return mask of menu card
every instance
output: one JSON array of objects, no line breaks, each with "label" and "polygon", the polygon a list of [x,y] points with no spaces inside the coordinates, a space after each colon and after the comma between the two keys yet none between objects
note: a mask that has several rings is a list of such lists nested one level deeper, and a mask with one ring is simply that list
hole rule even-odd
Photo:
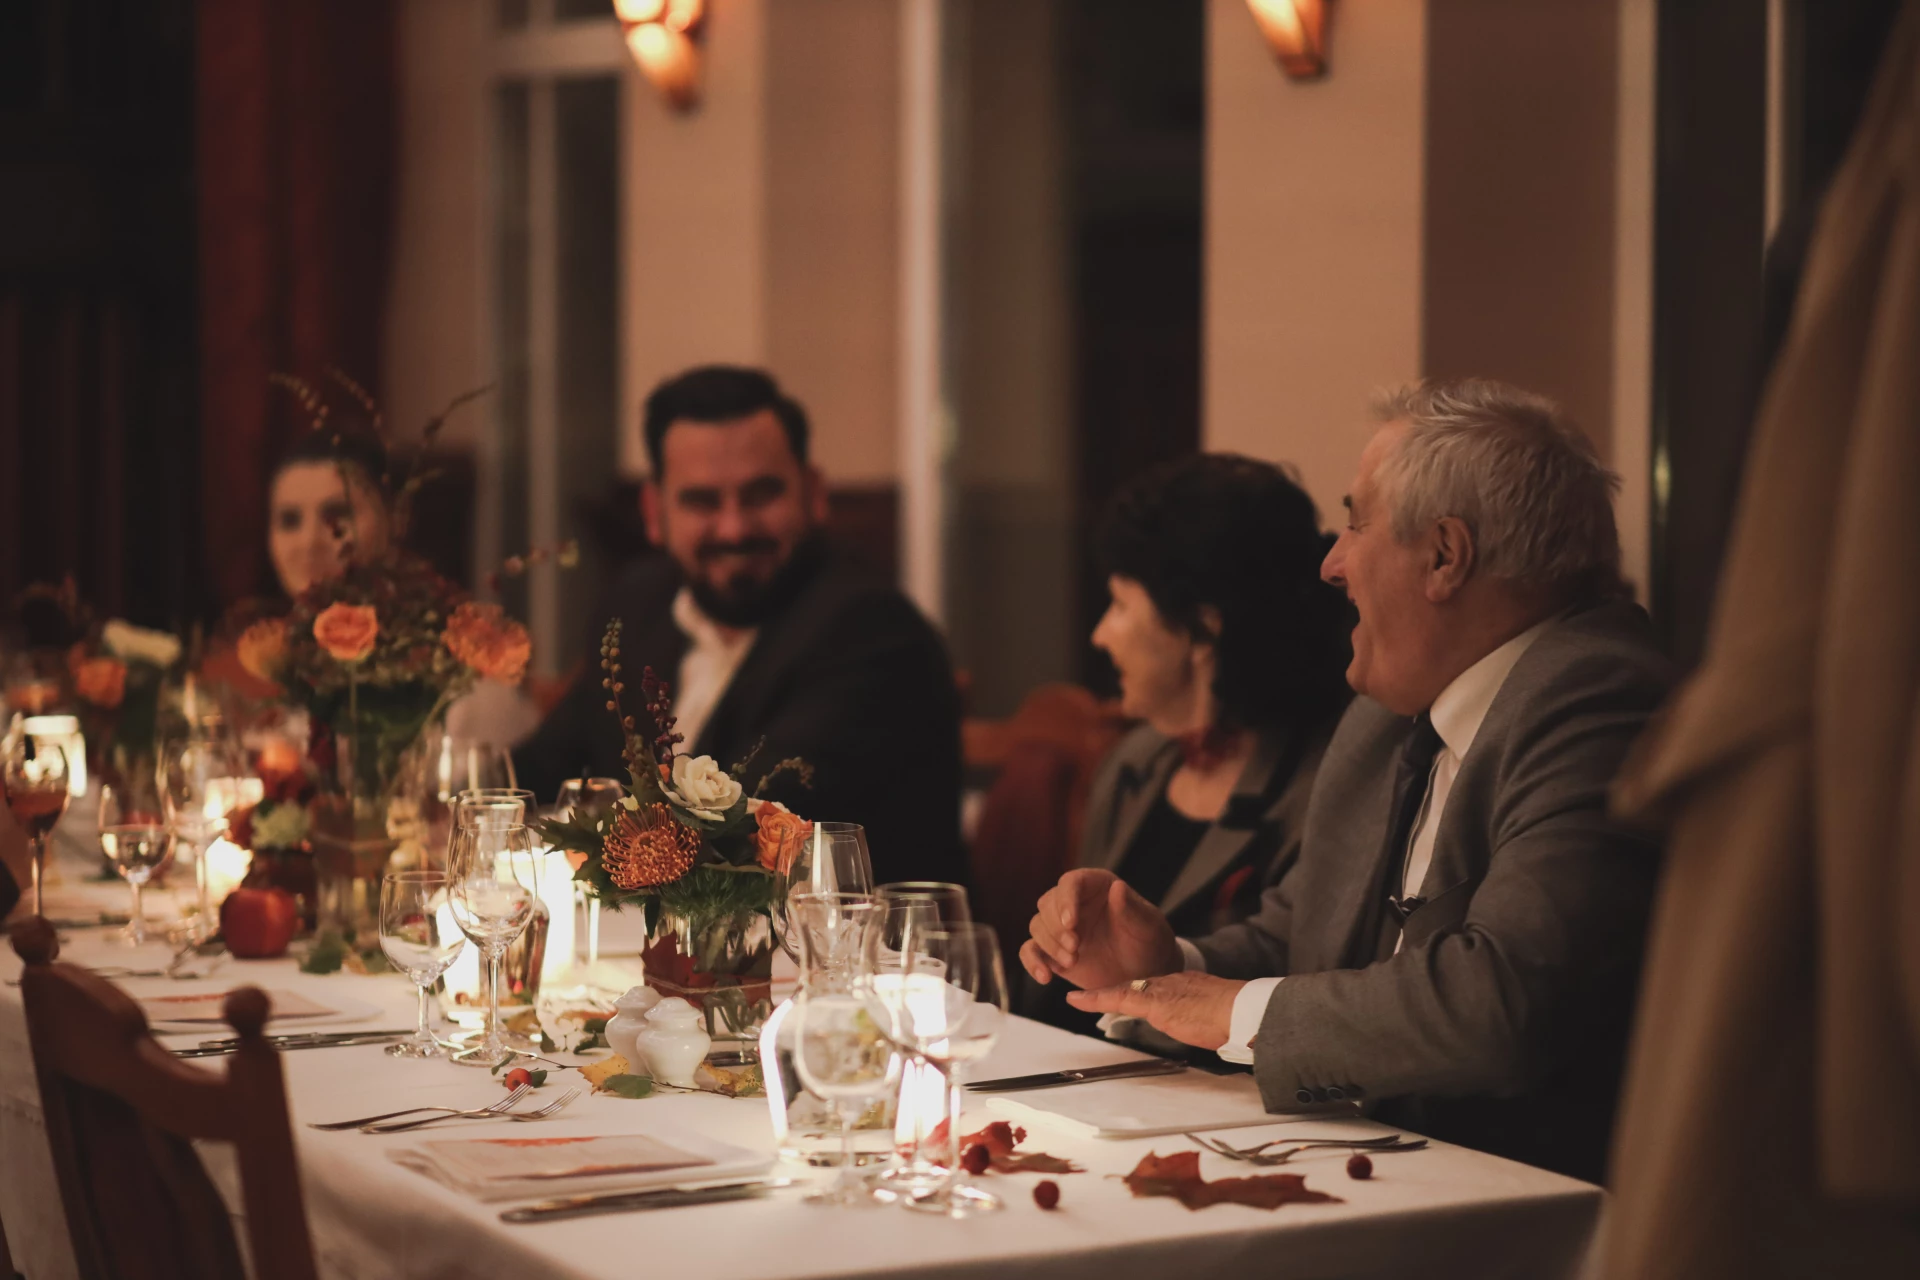
[{"label": "menu card", "polygon": [[699,1181],[758,1173],[771,1164],[769,1157],[708,1139],[683,1138],[671,1142],[648,1134],[558,1137],[512,1137],[434,1141],[388,1153],[394,1162],[484,1202],[549,1198],[637,1190],[684,1181]]}]

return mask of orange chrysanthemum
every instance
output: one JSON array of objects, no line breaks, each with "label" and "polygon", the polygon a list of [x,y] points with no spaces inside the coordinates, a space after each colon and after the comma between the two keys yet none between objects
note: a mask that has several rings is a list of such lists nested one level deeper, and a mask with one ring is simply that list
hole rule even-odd
[{"label": "orange chrysanthemum", "polygon": [[702,843],[700,834],[676,820],[665,804],[655,802],[631,811],[621,807],[603,846],[603,866],[615,886],[627,892],[674,882],[691,870]]},{"label": "orange chrysanthemum", "polygon": [[449,619],[444,632],[444,643],[454,656],[483,677],[509,684],[517,684],[523,676],[531,654],[530,636],[521,624],[507,617],[499,605],[468,602],[459,606]]}]

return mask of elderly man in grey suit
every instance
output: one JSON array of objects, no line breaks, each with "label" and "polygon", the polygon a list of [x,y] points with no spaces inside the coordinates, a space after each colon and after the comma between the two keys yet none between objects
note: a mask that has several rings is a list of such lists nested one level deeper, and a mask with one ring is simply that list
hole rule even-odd
[{"label": "elderly man in grey suit", "polygon": [[1036,980],[1066,979],[1076,1007],[1143,1018],[1171,1037],[1251,1065],[1270,1112],[1356,1099],[1402,1127],[1597,1180],[1603,1167],[1658,860],[1658,847],[1610,820],[1605,798],[1621,759],[1673,681],[1641,609],[1622,597],[1611,493],[1617,481],[1550,401],[1492,382],[1426,383],[1388,398],[1347,500],[1349,522],[1322,568],[1358,609],[1348,680],[1358,694],[1329,743],[1311,798],[1299,860],[1248,921],[1199,939],[1176,939],[1157,910],[1104,870],[1074,870],[1042,898],[1021,958]]}]

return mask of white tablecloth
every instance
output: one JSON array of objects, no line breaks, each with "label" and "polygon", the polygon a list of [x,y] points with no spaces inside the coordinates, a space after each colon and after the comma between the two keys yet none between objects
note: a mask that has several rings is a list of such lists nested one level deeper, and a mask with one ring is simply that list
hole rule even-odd
[{"label": "white tablecloth", "polygon": [[[839,1210],[805,1205],[790,1190],[765,1200],[521,1226],[386,1159],[388,1149],[421,1141],[421,1135],[371,1136],[310,1130],[303,1124],[426,1103],[482,1105],[500,1096],[501,1085],[481,1070],[387,1058],[378,1046],[289,1052],[285,1059],[307,1205],[323,1276],[368,1279],[484,1276],[547,1278],[917,1276],[997,1280],[1007,1275],[1116,1280],[1129,1276],[1230,1277],[1553,1277],[1574,1273],[1603,1200],[1595,1187],[1472,1151],[1438,1144],[1425,1151],[1377,1157],[1372,1181],[1349,1180],[1341,1151],[1286,1166],[1345,1203],[1284,1206],[1273,1212],[1226,1204],[1193,1213],[1170,1199],[1134,1199],[1119,1180],[1146,1152],[1190,1149],[1182,1137],[1110,1142],[1031,1124],[1027,1147],[1074,1158],[1089,1172],[1060,1176],[1061,1208],[1045,1213],[1032,1204],[1032,1175],[990,1177],[1010,1203],[1002,1213],[957,1222],[893,1209]],[[31,1280],[68,1280],[75,1272],[48,1155],[17,985],[0,988],[0,1211],[18,1265]],[[589,1096],[537,1130],[541,1136],[653,1132],[692,1127],[741,1146],[767,1149],[772,1138],[764,1100],[670,1094],[641,1100]],[[233,962],[201,983],[127,980],[135,995],[252,984],[380,1005],[379,1027],[410,1025],[412,989],[395,977],[306,976],[284,961]],[[1126,1056],[1109,1046],[1015,1019],[981,1073],[983,1077],[1088,1064]],[[1287,1132],[1386,1131],[1364,1120],[1298,1120],[1221,1134],[1240,1145]],[[83,962],[117,962],[99,931],[75,931],[65,956]],[[495,1136],[505,1123],[444,1126],[438,1136]],[[1202,1165],[1209,1179],[1255,1171],[1209,1154]],[[214,1160],[214,1175],[237,1206],[231,1166]],[[0,977],[17,979],[20,962],[6,947]],[[996,1117],[975,1099],[968,1125]],[[578,1078],[559,1072],[544,1092]]]}]

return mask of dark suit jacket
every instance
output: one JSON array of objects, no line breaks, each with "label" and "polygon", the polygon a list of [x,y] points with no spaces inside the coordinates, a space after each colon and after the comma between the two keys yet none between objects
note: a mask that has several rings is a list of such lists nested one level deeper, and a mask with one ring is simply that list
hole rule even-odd
[{"label": "dark suit jacket", "polygon": [[[944,646],[932,627],[899,591],[866,575],[829,549],[820,548],[808,579],[787,608],[763,626],[697,740],[681,748],[731,767],[764,740],[744,780],[750,795],[761,776],[784,758],[802,757],[814,768],[811,789],[784,774],[766,792],[810,819],[858,822],[866,827],[877,883],[901,879],[966,880],[966,865],[958,828],[961,773],[957,692]],[[514,757],[519,782],[547,801],[563,780],[585,768],[595,775],[624,778],[620,734],[600,687],[597,642],[588,668]],[[616,584],[601,614],[624,619],[623,664],[629,689],[637,689],[643,665],[673,684],[688,642],[671,617],[671,602],[683,582],[675,562],[663,555],[641,561]]]},{"label": "dark suit jacket", "polygon": [[[1315,773],[1332,727],[1331,721],[1306,730],[1280,728],[1263,731],[1218,821],[1211,823],[1157,905],[1180,933],[1202,932],[1241,920],[1256,910],[1264,893],[1278,883],[1298,858]],[[1150,809],[1164,794],[1180,759],[1176,742],[1143,725],[1124,737],[1106,757],[1091,787],[1078,865],[1118,871]],[[1067,982],[1039,985],[1023,979],[1022,1014],[1085,1034],[1096,1034],[1097,1016],[1066,1004]],[[1187,1048],[1141,1024],[1127,1037],[1136,1044],[1163,1054],[1187,1056]]]},{"label": "dark suit jacket", "polygon": [[1351,705],[1323,758],[1299,861],[1248,922],[1195,940],[1212,973],[1239,978],[1284,974],[1254,1042],[1256,1076],[1269,1111],[1325,1099],[1332,1087],[1380,1103],[1381,1117],[1425,1133],[1595,1180],[1602,1174],[1658,862],[1658,848],[1607,817],[1607,790],[1627,749],[1669,690],[1673,677],[1639,608],[1611,602],[1555,621],[1510,671],[1463,762],[1440,820],[1431,866],[1397,955],[1384,928],[1387,864],[1383,849],[1397,756],[1411,723],[1364,698]]}]

